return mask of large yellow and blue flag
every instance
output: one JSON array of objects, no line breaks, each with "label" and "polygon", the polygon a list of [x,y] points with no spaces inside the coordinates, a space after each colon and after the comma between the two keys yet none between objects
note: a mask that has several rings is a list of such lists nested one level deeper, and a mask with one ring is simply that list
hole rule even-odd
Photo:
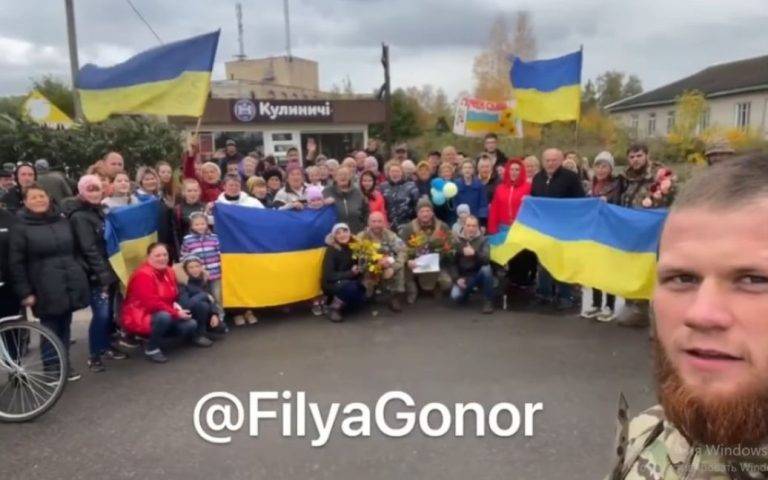
[{"label": "large yellow and blue flag", "polygon": [[517,116],[523,120],[533,123],[547,123],[557,121],[570,121],[579,119],[580,111],[581,94],[580,90],[582,63],[582,50],[558,58],[525,62],[518,57],[514,58],[510,74],[515,96],[517,103]]},{"label": "large yellow and blue flag", "polygon": [[115,66],[103,68],[90,64],[83,66],[78,74],[76,83],[84,115],[90,121],[100,121],[115,113],[134,113],[164,115],[202,116],[210,87],[210,80],[220,32],[216,31],[210,33],[167,44],[142,52]]},{"label": "large yellow and blue flag", "polygon": [[221,254],[223,303],[225,307],[263,307],[283,305],[314,298],[321,293],[321,278],[326,235],[330,232],[337,218],[335,208],[330,206],[318,210],[286,211],[258,209],[234,205],[216,204],[214,213],[216,230],[220,242]]},{"label": "large yellow and blue flag", "polygon": [[145,260],[147,247],[153,242],[157,241],[157,235],[160,213],[160,201],[154,199],[146,202],[114,208],[107,214],[105,224],[105,235],[107,254],[111,265],[123,285],[127,285],[128,280],[132,272]]},{"label": "large yellow and blue flag", "polygon": [[491,258],[495,263],[505,264],[524,248],[537,254],[540,263],[559,281],[578,284],[598,289],[630,299],[650,299],[654,288],[658,246],[661,232],[666,216],[666,210],[635,210],[609,204],[597,198],[579,199],[558,199],[526,197],[512,227],[491,237]]}]

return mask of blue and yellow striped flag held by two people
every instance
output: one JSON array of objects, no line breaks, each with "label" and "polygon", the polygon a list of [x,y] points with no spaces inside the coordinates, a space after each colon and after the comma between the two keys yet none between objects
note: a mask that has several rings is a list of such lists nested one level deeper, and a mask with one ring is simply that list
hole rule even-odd
[{"label": "blue and yellow striped flag held by two people", "polygon": [[578,120],[580,116],[582,55],[582,50],[558,58],[525,62],[515,56],[510,74],[515,96],[517,103],[517,115],[520,119],[533,123],[548,123],[556,121],[569,121]]},{"label": "blue and yellow striped flag held by two people", "polygon": [[107,253],[110,263],[122,284],[126,285],[131,274],[146,258],[147,247],[153,242],[157,241],[157,235],[160,213],[160,200],[154,200],[136,204],[113,208],[106,217],[105,226],[105,237]]},{"label": "blue and yellow striped flag held by two people", "polygon": [[104,120],[114,113],[135,113],[161,115],[202,116],[210,87],[210,80],[220,32],[217,31],[164,45],[140,53],[120,64],[104,68],[89,64],[82,67],[78,74],[76,83],[84,115],[91,122]]},{"label": "blue and yellow striped flag held by two people", "polygon": [[263,307],[283,305],[314,298],[321,293],[322,264],[325,251],[325,237],[331,230],[337,218],[335,209],[332,205],[318,210],[286,211],[257,209],[234,205],[216,204],[214,212],[216,230],[221,246],[222,288],[223,303],[225,307]]},{"label": "blue and yellow striped flag held by two people", "polygon": [[491,237],[491,256],[493,261],[503,265],[524,248],[537,254],[540,263],[559,281],[583,285],[631,299],[650,299],[654,288],[658,246],[661,232],[666,216],[666,210],[635,210],[609,204],[597,198],[579,199],[552,199],[527,196],[511,229]]}]

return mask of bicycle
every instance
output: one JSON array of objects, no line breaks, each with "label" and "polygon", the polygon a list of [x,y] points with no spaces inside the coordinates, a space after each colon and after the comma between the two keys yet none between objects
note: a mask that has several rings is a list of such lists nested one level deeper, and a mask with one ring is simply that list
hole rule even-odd
[{"label": "bicycle", "polygon": [[56,335],[49,329],[42,325],[23,319],[21,315],[0,318],[0,422],[16,423],[29,421],[45,413],[56,403],[62,394],[67,382],[68,360],[65,347]]}]

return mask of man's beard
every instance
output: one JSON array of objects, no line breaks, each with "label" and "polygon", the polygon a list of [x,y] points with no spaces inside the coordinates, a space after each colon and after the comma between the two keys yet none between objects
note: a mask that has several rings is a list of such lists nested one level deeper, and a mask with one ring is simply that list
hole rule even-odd
[{"label": "man's beard", "polygon": [[659,340],[654,339],[654,360],[657,394],[667,419],[691,442],[711,446],[741,447],[756,446],[768,440],[768,386],[750,387],[735,397],[706,399],[685,384],[671,363]]}]

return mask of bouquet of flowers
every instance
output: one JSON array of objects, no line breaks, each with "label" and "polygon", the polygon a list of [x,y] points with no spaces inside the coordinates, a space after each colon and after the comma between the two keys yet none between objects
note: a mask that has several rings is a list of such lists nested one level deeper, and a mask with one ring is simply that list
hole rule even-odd
[{"label": "bouquet of flowers", "polygon": [[671,194],[673,193],[677,177],[669,168],[660,168],[656,173],[654,180],[649,189],[649,195],[642,200],[643,207],[648,208],[664,206],[670,203]]},{"label": "bouquet of flowers", "polygon": [[383,251],[380,243],[365,239],[361,240],[353,240],[350,244],[350,248],[352,252],[352,258],[357,261],[360,271],[373,277],[377,278],[382,275],[384,269],[380,262],[386,256],[386,252]]},{"label": "bouquet of flowers", "polygon": [[442,256],[446,256],[452,252],[452,246],[449,235],[441,230],[437,230],[431,237],[422,232],[412,234],[407,241],[408,258],[413,259],[431,253],[438,253]]}]

